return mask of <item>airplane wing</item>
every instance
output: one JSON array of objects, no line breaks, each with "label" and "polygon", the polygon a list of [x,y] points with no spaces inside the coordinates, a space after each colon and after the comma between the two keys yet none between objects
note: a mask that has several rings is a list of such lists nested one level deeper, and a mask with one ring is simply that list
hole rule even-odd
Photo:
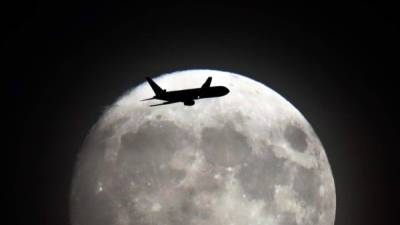
[{"label": "airplane wing", "polygon": [[208,77],[204,84],[203,84],[201,88],[206,88],[210,87],[212,79],[212,77]]},{"label": "airplane wing", "polygon": [[163,105],[171,104],[179,102],[180,101],[166,101],[168,102],[164,102],[159,104],[148,105],[151,107]]}]

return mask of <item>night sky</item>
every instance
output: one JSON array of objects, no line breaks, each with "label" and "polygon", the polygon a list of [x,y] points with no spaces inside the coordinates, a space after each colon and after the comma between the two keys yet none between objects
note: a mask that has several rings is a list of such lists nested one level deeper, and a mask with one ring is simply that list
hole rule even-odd
[{"label": "night sky", "polygon": [[144,8],[140,6],[93,2],[75,4],[59,1],[18,3],[10,7],[5,36],[2,45],[6,57],[2,75],[5,80],[6,102],[3,109],[8,117],[3,117],[7,127],[5,136],[11,147],[4,148],[3,160],[13,180],[11,190],[2,193],[11,199],[15,224],[69,225],[69,194],[75,159],[85,137],[106,108],[129,89],[144,81],[145,77],[186,69],[214,69],[246,75],[267,85],[291,102],[310,122],[324,146],[333,171],[337,194],[336,225],[380,225],[393,223],[395,208],[393,202],[398,195],[399,167],[395,157],[398,151],[398,84],[394,79],[398,74],[398,39],[398,26],[394,21],[397,11],[394,6],[353,4],[345,5],[274,7],[270,6],[247,8],[231,5],[171,5],[167,8]]}]

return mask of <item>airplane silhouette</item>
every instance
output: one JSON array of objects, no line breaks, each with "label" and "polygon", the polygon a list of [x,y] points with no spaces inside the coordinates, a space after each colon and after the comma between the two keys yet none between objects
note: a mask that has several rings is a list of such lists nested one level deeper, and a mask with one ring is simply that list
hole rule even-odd
[{"label": "airplane silhouette", "polygon": [[191,106],[195,104],[195,100],[203,98],[207,98],[218,97],[223,96],[229,93],[229,89],[223,86],[218,86],[210,87],[211,83],[212,77],[208,77],[204,84],[200,88],[179,90],[175,91],[167,91],[159,86],[150,78],[146,76],[146,79],[155,93],[155,97],[141,100],[144,101],[156,99],[161,100],[167,101],[159,104],[149,105],[152,106],[156,106],[176,103],[181,102],[187,106]]}]

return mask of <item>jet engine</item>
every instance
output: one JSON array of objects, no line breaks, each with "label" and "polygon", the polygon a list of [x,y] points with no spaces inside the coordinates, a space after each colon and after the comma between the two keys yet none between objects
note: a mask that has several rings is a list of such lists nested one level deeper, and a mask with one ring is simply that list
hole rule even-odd
[{"label": "jet engine", "polygon": [[184,101],[184,105],[189,106],[191,106],[195,104],[194,100],[186,100],[188,101]]}]

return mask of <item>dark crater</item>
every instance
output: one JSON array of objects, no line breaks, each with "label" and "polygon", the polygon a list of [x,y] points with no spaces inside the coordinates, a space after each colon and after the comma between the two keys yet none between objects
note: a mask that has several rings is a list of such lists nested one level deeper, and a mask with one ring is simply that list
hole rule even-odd
[{"label": "dark crater", "polygon": [[288,125],[285,130],[284,133],[285,138],[287,139],[291,146],[293,148],[301,152],[304,152],[306,149],[308,144],[307,143],[307,134],[300,128],[292,125]]},{"label": "dark crater", "polygon": [[319,197],[319,187],[321,183],[320,178],[318,175],[316,170],[304,168],[305,167],[298,166],[297,168],[297,172],[296,172],[293,186],[294,190],[298,193],[299,197],[306,202],[312,205],[316,205]]},{"label": "dark crater", "polygon": [[168,162],[176,151],[194,143],[194,137],[188,131],[177,126],[174,123],[166,121],[156,121],[143,124],[136,133],[131,132],[124,134],[121,138],[121,147],[118,158],[118,164],[126,175],[136,182],[138,187],[150,190],[161,188],[165,185],[172,184],[177,184],[185,175],[184,171],[174,169],[168,166]]},{"label": "dark crater", "polygon": [[274,194],[274,185],[279,184],[287,184],[289,179],[289,175],[284,166],[284,160],[278,158],[274,156],[271,150],[267,150],[267,152],[262,158],[253,156],[246,162],[247,166],[243,165],[237,175],[238,180],[249,198],[254,199],[262,199],[266,200],[266,203],[273,202]]},{"label": "dark crater", "polygon": [[228,124],[220,129],[215,128],[211,127],[204,128],[202,131],[202,137],[200,147],[204,152],[206,160],[213,164],[223,166],[233,166],[238,164],[242,162],[246,157],[250,155],[251,147],[246,137],[241,133],[236,131],[233,125]]}]

